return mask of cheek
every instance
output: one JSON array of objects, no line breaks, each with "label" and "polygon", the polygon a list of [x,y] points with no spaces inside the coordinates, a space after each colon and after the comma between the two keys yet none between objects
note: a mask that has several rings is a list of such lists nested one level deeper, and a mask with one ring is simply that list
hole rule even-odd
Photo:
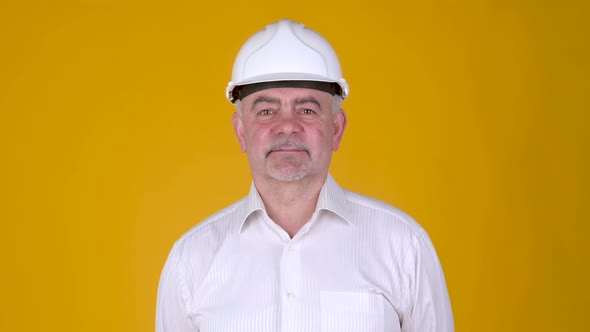
[{"label": "cheek", "polygon": [[318,128],[314,131],[313,138],[308,141],[309,144],[314,146],[317,154],[329,154],[333,149],[334,142],[333,141],[333,136],[331,133],[330,128]]},{"label": "cheek", "polygon": [[253,151],[263,149],[266,143],[268,143],[267,135],[264,126],[254,126],[245,134],[246,142],[246,147],[247,151]]},{"label": "cheek", "polygon": [[318,129],[317,136],[318,140],[324,144],[325,145],[332,145],[333,137],[333,127],[329,126],[321,128]]}]

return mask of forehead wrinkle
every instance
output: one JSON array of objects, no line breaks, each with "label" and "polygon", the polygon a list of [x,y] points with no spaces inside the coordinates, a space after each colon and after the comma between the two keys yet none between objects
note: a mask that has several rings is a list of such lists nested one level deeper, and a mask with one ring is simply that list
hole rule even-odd
[{"label": "forehead wrinkle", "polygon": [[265,95],[261,95],[257,97],[252,104],[252,107],[254,107],[258,104],[262,103],[279,104],[281,103],[279,98],[269,96]]},{"label": "forehead wrinkle", "polygon": [[250,107],[253,110],[257,105],[265,103],[275,105],[279,107],[284,104],[284,106],[292,105],[290,107],[294,107],[306,104],[312,104],[322,110],[322,105],[319,99],[315,96],[311,94],[306,94],[298,96],[274,96],[273,94],[269,94],[261,93],[260,95],[256,96]]}]

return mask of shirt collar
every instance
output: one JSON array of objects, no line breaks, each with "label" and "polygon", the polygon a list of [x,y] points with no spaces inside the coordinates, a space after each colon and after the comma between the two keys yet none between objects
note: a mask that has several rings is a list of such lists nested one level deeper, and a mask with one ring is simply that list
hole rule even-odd
[{"label": "shirt collar", "polygon": [[350,224],[352,223],[351,209],[347,197],[347,192],[339,186],[330,174],[328,174],[326,181],[320,192],[318,201],[316,211],[326,210],[334,213]]},{"label": "shirt collar", "polygon": [[[337,215],[351,225],[351,215],[350,206],[347,202],[346,191],[338,185],[331,175],[329,173],[320,193],[316,208],[316,213],[322,210],[329,211]],[[242,206],[242,212],[240,213],[243,217],[240,226],[240,233],[243,228],[245,223],[249,220],[252,215],[256,213],[267,213],[263,202],[254,184],[252,182],[249,194],[244,199],[244,203]]]}]

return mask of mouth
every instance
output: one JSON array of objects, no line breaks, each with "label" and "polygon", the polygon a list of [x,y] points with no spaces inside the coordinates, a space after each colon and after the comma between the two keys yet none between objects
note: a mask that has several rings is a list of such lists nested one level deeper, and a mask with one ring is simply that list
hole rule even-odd
[{"label": "mouth", "polygon": [[279,144],[270,148],[266,155],[267,157],[272,153],[298,153],[303,152],[309,154],[309,153],[306,147],[301,144],[287,143],[282,143],[284,144]]},{"label": "mouth", "polygon": [[274,152],[303,152],[306,150],[294,148],[281,148],[279,149],[275,149],[270,151],[271,153]]}]

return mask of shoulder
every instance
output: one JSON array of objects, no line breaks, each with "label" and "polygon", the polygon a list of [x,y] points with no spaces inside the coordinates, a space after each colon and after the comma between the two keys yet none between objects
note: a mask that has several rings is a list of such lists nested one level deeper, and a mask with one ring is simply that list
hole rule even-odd
[{"label": "shoulder", "polygon": [[191,285],[198,285],[204,279],[215,260],[232,241],[237,235],[241,221],[240,217],[243,213],[244,198],[205,219],[182,235],[174,244],[168,256],[161,276],[160,289],[168,289],[168,291],[179,291],[185,301],[190,298],[191,290]]},{"label": "shoulder", "polygon": [[246,203],[244,198],[206,218],[183,234],[175,243],[173,249],[177,254],[181,255],[194,252],[204,253],[222,245],[226,240],[238,234],[241,223],[244,217],[243,206]]},{"label": "shoulder", "polygon": [[353,192],[347,191],[346,196],[352,211],[352,218],[351,222],[361,238],[370,239],[374,243],[373,247],[390,257],[392,262],[402,262],[407,269],[415,265],[418,260],[429,262],[439,266],[436,251],[428,233],[413,217],[396,207],[379,200]]},{"label": "shoulder", "polygon": [[383,201],[344,189],[346,199],[350,209],[350,221],[354,224],[363,227],[378,228],[378,230],[387,232],[387,231],[399,234],[411,235],[413,237],[422,237],[427,235],[422,226],[411,216],[397,207]]}]

